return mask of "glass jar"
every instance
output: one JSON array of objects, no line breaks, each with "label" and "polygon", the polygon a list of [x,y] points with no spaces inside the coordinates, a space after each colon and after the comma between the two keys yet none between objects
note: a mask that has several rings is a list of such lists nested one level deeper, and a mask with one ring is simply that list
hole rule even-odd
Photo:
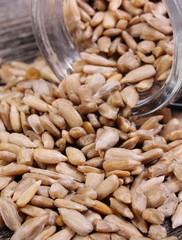
[{"label": "glass jar", "polygon": [[[80,59],[79,56],[80,51],[84,48],[86,44],[89,44],[88,40],[86,41],[80,38],[82,29],[78,24],[77,17],[71,0],[32,0],[32,21],[34,33],[38,44],[43,56],[44,56],[50,66],[60,80],[67,76],[72,70],[72,63],[75,61]],[[182,24],[182,0],[163,0],[166,5],[173,29],[175,48],[173,64],[169,76],[161,88],[160,88],[154,92],[151,92],[150,96],[139,101],[135,109],[133,109],[133,114],[145,115],[153,112],[173,102],[182,95]]]}]

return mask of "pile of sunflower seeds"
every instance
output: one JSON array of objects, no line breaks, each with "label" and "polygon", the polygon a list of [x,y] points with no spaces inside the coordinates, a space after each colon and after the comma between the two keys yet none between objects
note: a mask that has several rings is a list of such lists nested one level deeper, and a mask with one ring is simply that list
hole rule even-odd
[{"label": "pile of sunflower seeds", "polygon": [[6,85],[0,87],[0,226],[6,226],[14,232],[12,240],[34,239],[65,240],[159,240],[176,240],[176,237],[167,237],[166,229],[162,225],[166,217],[171,217],[173,229],[182,225],[182,164],[181,160],[182,148],[182,122],[179,116],[172,119],[170,110],[164,108],[156,115],[143,118],[132,117],[128,119],[123,117],[119,112],[112,109],[119,109],[118,93],[118,80],[107,83],[97,90],[89,85],[80,83],[80,74],[76,73],[69,76],[60,83],[40,57],[32,64],[28,64],[17,62],[2,65],[0,69],[0,75]]}]

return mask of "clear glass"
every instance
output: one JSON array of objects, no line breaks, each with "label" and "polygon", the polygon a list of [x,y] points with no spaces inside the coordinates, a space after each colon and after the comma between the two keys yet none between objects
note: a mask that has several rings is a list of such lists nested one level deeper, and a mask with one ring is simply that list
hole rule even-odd
[{"label": "clear glass", "polygon": [[[72,63],[77,60],[79,60],[79,53],[84,47],[86,43],[83,39],[78,39],[81,34],[81,27],[76,23],[78,22],[71,6],[72,2],[71,0],[32,0],[32,23],[35,36],[40,49],[43,55],[52,69],[60,80],[67,76],[72,70]],[[166,5],[170,19],[172,24],[175,43],[175,51],[173,65],[169,77],[159,90],[154,93],[152,93],[150,97],[140,100],[133,112],[133,114],[145,115],[153,112],[171,103],[182,95],[182,63],[181,65],[182,57],[182,0],[163,0]]]}]

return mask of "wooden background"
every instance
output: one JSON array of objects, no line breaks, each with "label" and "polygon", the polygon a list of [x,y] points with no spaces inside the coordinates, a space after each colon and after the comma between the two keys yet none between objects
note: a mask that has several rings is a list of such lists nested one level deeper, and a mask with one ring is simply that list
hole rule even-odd
[{"label": "wooden background", "polygon": [[31,0],[0,0],[0,57],[7,61],[16,59],[17,60],[25,61],[29,61],[39,54],[37,46],[33,35],[32,30],[30,19],[30,4]]},{"label": "wooden background", "polygon": [[[30,19],[30,0],[0,0],[0,56],[3,60],[5,62],[12,60],[29,61],[33,60],[36,56],[40,55],[32,31]],[[171,230],[171,225],[170,220],[167,220],[165,224],[167,228],[170,235],[178,236],[178,240],[182,240],[182,227],[175,230]],[[11,232],[5,228],[0,229],[0,240],[5,240],[10,239]]]}]

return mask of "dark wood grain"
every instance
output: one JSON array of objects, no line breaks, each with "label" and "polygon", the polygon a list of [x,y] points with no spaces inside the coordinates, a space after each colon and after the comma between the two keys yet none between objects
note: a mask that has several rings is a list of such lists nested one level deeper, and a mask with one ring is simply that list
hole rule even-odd
[{"label": "dark wood grain", "polygon": [[33,35],[32,30],[30,18],[30,0],[0,0],[0,56],[4,61],[8,61],[16,59],[22,61],[31,61],[35,56],[39,55],[38,48]]},{"label": "dark wood grain", "polygon": [[8,228],[4,227],[0,229],[0,240],[10,240],[11,237],[13,233],[8,229]]},{"label": "dark wood grain", "polygon": [[[30,0],[0,0],[0,57],[6,62],[11,60],[30,61],[40,54],[33,35],[31,26],[30,15],[30,10],[29,8]],[[170,220],[166,220],[165,225],[167,229],[169,235],[173,235],[177,236],[179,240],[182,240],[182,228],[180,227],[174,230],[171,229],[171,224]],[[11,238],[12,232],[6,228],[2,228],[0,231],[0,240],[7,240]]]}]

